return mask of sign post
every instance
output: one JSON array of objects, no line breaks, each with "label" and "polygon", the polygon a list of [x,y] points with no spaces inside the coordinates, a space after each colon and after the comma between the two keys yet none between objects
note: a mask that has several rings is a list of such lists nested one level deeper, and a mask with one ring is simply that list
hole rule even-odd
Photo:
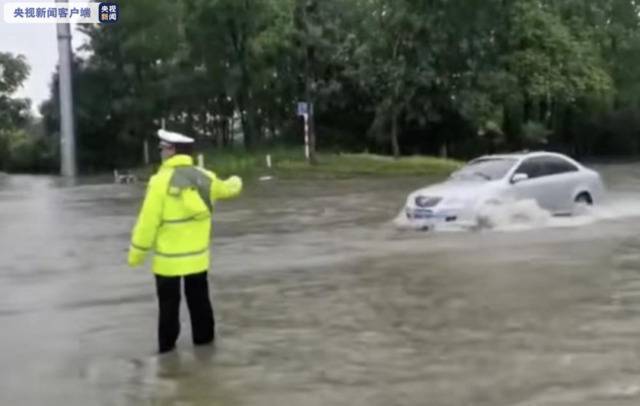
[{"label": "sign post", "polygon": [[304,117],[304,129],[305,151],[305,157],[308,161],[310,160],[309,137],[309,113],[313,106],[306,102],[298,102],[297,107],[297,115]]}]

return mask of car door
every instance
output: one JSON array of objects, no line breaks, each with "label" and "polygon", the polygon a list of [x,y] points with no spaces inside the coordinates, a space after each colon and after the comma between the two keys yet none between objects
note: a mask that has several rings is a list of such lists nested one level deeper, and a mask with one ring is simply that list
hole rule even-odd
[{"label": "car door", "polygon": [[513,174],[523,173],[527,175],[527,179],[514,183],[511,186],[517,199],[522,200],[534,199],[542,209],[553,211],[554,207],[553,191],[549,189],[554,187],[547,175],[548,168],[545,165],[545,157],[532,157],[524,160]]},{"label": "car door", "polygon": [[572,194],[576,184],[579,168],[569,161],[559,156],[547,156],[542,161],[545,187],[544,191],[547,204],[554,213],[571,213],[573,202],[573,198]]}]

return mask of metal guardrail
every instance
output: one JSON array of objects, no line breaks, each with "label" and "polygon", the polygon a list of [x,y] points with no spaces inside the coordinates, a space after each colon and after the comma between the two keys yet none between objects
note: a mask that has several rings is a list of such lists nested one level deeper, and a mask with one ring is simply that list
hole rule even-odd
[{"label": "metal guardrail", "polygon": [[114,170],[114,183],[128,184],[129,183],[137,183],[138,179],[136,175],[129,172],[128,171],[124,173],[119,173],[118,170]]}]

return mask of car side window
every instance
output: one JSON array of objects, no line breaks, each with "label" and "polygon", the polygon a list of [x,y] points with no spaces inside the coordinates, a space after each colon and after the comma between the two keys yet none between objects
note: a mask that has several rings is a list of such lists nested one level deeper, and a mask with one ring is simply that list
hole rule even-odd
[{"label": "car side window", "polygon": [[575,165],[568,161],[564,159],[556,157],[546,157],[543,162],[544,170],[545,175],[555,175],[565,173],[578,171],[578,169]]},{"label": "car side window", "polygon": [[522,162],[518,168],[514,173],[523,173],[527,175],[529,179],[537,178],[538,177],[543,176],[543,169],[541,160],[538,158],[529,158]]}]

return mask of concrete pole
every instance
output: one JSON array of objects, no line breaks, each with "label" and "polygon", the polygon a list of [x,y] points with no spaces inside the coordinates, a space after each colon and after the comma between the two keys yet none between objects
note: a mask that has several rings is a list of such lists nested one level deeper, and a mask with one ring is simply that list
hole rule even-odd
[{"label": "concrete pole", "polygon": [[[60,124],[61,146],[61,174],[66,177],[75,177],[77,173],[76,155],[72,86],[71,60],[72,56],[70,26],[67,22],[63,24],[57,24],[58,54],[59,52],[59,94],[60,116],[61,120]],[[56,0],[57,3],[67,3],[67,0]]]}]

